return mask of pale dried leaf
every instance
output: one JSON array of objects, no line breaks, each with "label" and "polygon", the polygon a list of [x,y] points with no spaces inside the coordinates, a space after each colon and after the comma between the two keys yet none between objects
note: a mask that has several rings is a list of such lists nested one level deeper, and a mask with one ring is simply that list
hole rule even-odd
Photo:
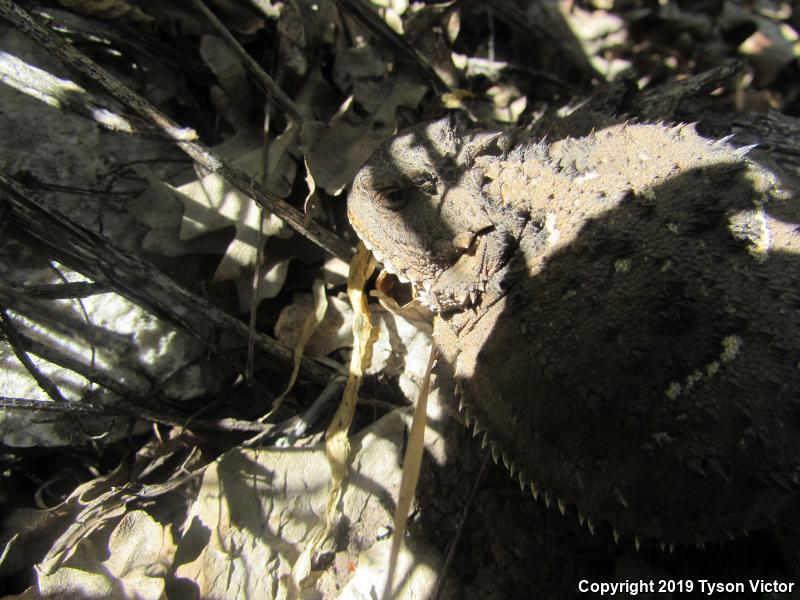
[{"label": "pale dried leaf", "polygon": [[75,519],[58,539],[38,567],[44,575],[48,575],[57,571],[73,554],[87,538],[110,521],[125,514],[127,503],[135,499],[133,495],[126,495],[117,490],[110,490],[92,501],[76,514]]},{"label": "pale dried leaf", "polygon": [[3,519],[3,528],[0,534],[0,578],[8,576],[25,567],[31,567],[45,555],[53,543],[69,524],[75,513],[74,506],[63,506],[49,510],[38,510],[27,508],[18,508],[7,513]]},{"label": "pale dried leaf", "polygon": [[340,90],[352,93],[338,108],[335,115],[326,123],[309,119],[303,125],[300,137],[300,144],[305,156],[308,170],[316,186],[335,196],[351,181],[357,171],[383,141],[395,132],[397,126],[396,113],[398,107],[416,108],[427,89],[419,80],[400,73],[390,74],[376,49],[372,47],[344,49],[338,53],[333,69],[334,79]]},{"label": "pale dried leaf", "polygon": [[[250,450],[232,449],[207,468],[200,491],[187,519],[187,530],[179,545],[179,554],[198,557],[177,567],[177,576],[195,582],[197,595],[202,598],[275,598],[278,594],[279,581],[286,581],[293,564],[324,528],[330,471],[322,444],[310,448],[291,448]],[[347,479],[358,483],[346,486],[341,505],[345,520],[351,527],[348,550],[357,555],[375,542],[391,526],[391,515],[383,498],[397,494],[401,475],[397,457],[402,446],[407,420],[401,413],[394,411],[354,438],[354,444],[358,451],[353,458],[351,475]]]},{"label": "pale dried leaf", "polygon": [[455,10],[449,11],[445,17],[445,33],[447,42],[452,46],[455,42],[460,31],[461,23],[461,13],[460,8],[456,8]]},{"label": "pale dried leaf", "polygon": [[457,88],[460,82],[459,74],[453,62],[451,44],[448,40],[446,30],[447,24],[447,16],[455,2],[451,2],[431,4],[416,9],[405,22],[406,39],[425,59],[428,63],[451,89]]},{"label": "pale dried leaf", "polygon": [[[353,312],[348,302],[340,297],[335,296],[328,299],[328,307],[323,320],[315,329],[305,348],[309,353],[324,356],[338,349],[352,346],[352,332]],[[311,294],[297,294],[293,299],[292,303],[283,308],[275,325],[275,336],[284,345],[288,347],[296,347],[300,338],[304,324],[314,312],[314,303]]]},{"label": "pale dried leaf", "polygon": [[800,54],[800,38],[796,30],[786,23],[777,23],[770,19],[760,18],[756,20],[758,29],[740,45],[738,49],[741,54],[748,57],[755,70],[755,83],[758,87],[767,86],[773,83],[782,69],[795,60]]},{"label": "pale dried leaf", "polygon": [[[56,570],[50,573],[42,569],[36,568],[37,584],[17,598],[135,598],[143,600],[159,600],[164,598],[164,577],[174,554],[174,545],[168,533],[144,511],[136,510],[124,515],[111,534],[107,549],[99,548],[89,539],[81,540],[75,553]],[[109,557],[103,560],[108,551]]]},{"label": "pale dried leaf", "polygon": [[391,9],[397,14],[401,16],[408,10],[409,6],[409,0],[391,0],[390,5]]},{"label": "pale dried leaf", "polygon": [[327,287],[337,287],[346,283],[347,275],[349,267],[347,263],[336,257],[329,257],[325,262],[323,269],[323,274]]},{"label": "pale dried leaf", "polygon": [[[431,346],[432,327],[429,320],[420,320],[415,317],[413,308],[406,311],[408,318],[393,314],[379,307],[372,307],[373,319],[380,331],[380,336],[373,348],[373,361],[367,372],[371,374],[378,373],[397,378],[398,386],[407,400],[412,403],[418,396],[424,377],[425,369]],[[437,395],[438,390],[433,390],[432,395]]]},{"label": "pale dried leaf", "polygon": [[563,1],[559,6],[563,17],[588,58],[592,66],[605,76],[607,80],[613,81],[622,73],[631,67],[631,62],[619,56],[616,48],[630,47],[631,42],[625,21],[619,15],[601,10],[585,10],[577,6],[569,8]]},{"label": "pale dried leaf", "polygon": [[212,35],[204,35],[201,40],[199,50],[201,56],[213,73],[219,85],[220,94],[211,96],[215,101],[215,110],[238,130],[245,131],[252,126],[251,108],[253,103],[250,85],[243,65],[240,58],[222,38]]},{"label": "pale dried leaf", "polygon": [[[268,237],[282,234],[287,226],[275,215],[264,215],[262,227],[263,237],[259,238],[259,221],[262,217],[262,210],[252,199],[230,186],[217,173],[212,173],[199,180],[174,189],[176,196],[184,205],[184,212],[179,239],[189,240],[203,234],[233,225],[236,229],[236,233],[215,273],[214,280],[225,280],[240,277],[255,264],[260,245]],[[270,145],[269,161],[278,163],[274,168],[270,168],[267,187],[274,190],[284,178],[293,179],[295,173],[288,174],[294,167],[294,161],[281,159],[286,157],[285,149],[294,133],[288,129]],[[260,149],[247,153],[235,165],[257,178],[260,169],[262,153]]]},{"label": "pale dried leaf", "polygon": [[297,340],[293,348],[293,369],[285,390],[274,400],[271,408],[270,413],[274,412],[294,386],[299,373],[302,359],[306,345],[317,328],[324,318],[328,307],[328,300],[325,291],[324,281],[321,279],[315,279],[313,285],[313,300],[314,310],[307,315],[304,321]]},{"label": "pale dried leaf", "polygon": [[[392,598],[431,598],[435,587],[440,557],[433,551],[417,548],[413,553],[405,545],[399,553],[396,573],[397,587]],[[338,596],[338,600],[361,600],[365,598],[376,598],[382,589],[386,578],[390,555],[391,540],[380,541],[358,556],[358,566],[353,577]]]},{"label": "pale dried leaf", "polygon": [[280,0],[251,0],[251,4],[266,16],[272,19],[277,19],[280,15],[285,3]]},{"label": "pale dried leaf", "polygon": [[399,35],[404,35],[403,22],[400,16],[397,12],[391,8],[388,8],[383,11],[383,18],[387,25]]},{"label": "pale dried leaf", "polygon": [[[257,291],[256,304],[265,299],[275,298],[282,289],[288,274],[291,259],[275,259],[267,258],[265,263],[260,270]],[[252,278],[245,276],[235,280],[239,304],[239,312],[248,313],[252,305],[253,285]]]},{"label": "pale dried leaf", "polygon": [[342,400],[325,434],[325,451],[331,473],[331,478],[325,514],[325,527],[320,529],[304,549],[292,568],[291,578],[286,580],[282,592],[292,596],[311,571],[311,558],[329,534],[337,517],[337,507],[341,497],[351,448],[348,433],[356,407],[361,377],[372,360],[372,348],[378,333],[371,323],[367,301],[363,290],[376,265],[375,259],[361,242],[351,262],[347,290],[349,298],[355,314],[353,324],[353,351],[347,380]]},{"label": "pale dried leaf", "polygon": [[301,75],[305,75],[313,62],[314,52],[318,47],[336,44],[341,39],[341,29],[337,6],[330,0],[287,0],[284,4],[277,25],[279,40],[279,50],[285,66]]},{"label": "pale dried leaf", "polygon": [[[126,475],[121,466],[108,474],[86,482],[75,488],[68,498],[58,505],[46,510],[16,509],[4,518],[4,526],[0,541],[3,546],[3,560],[0,564],[0,575],[18,570],[29,559],[32,563],[42,561],[39,569],[48,572],[42,565],[49,562],[54,568],[58,566],[58,561],[66,559],[78,543],[105,522],[104,513],[117,516],[116,509],[119,505],[119,494],[113,491]],[[12,552],[21,543],[25,545],[25,553]]]},{"label": "pale dried leaf", "polygon": [[299,5],[296,0],[289,0],[284,6],[279,18],[277,28],[279,36],[279,48],[285,66],[301,75],[305,74],[308,68],[308,63],[304,51],[306,44],[304,23]]}]

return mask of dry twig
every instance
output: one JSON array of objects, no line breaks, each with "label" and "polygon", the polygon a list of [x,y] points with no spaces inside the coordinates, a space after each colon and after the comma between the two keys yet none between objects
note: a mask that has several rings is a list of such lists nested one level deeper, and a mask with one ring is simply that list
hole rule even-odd
[{"label": "dry twig", "polygon": [[160,128],[188,155],[209,172],[216,173],[232,186],[283,220],[299,233],[315,243],[331,254],[345,261],[349,261],[353,251],[342,239],[318,224],[308,221],[301,212],[275,195],[240,169],[229,165],[210,149],[198,141],[196,132],[188,128],[182,128],[149,102],[126,87],[74,47],[40,25],[25,11],[10,0],[0,0],[0,15],[63,62],[95,82],[117,100]]},{"label": "dry twig", "polygon": [[[232,336],[244,347],[249,333],[247,325],[204,299],[190,292],[142,259],[121,250],[104,237],[75,223],[48,199],[39,196],[0,171],[0,190],[12,207],[10,222],[18,237],[30,239],[35,246],[42,248],[62,263],[96,281],[104,283],[131,301],[195,336],[227,362],[239,363],[229,355],[234,348],[218,339],[222,331]],[[303,376],[321,383],[327,382],[331,375],[343,369],[337,363],[323,359],[303,357]],[[263,333],[255,333],[256,346],[272,358],[290,364],[294,352]]]}]

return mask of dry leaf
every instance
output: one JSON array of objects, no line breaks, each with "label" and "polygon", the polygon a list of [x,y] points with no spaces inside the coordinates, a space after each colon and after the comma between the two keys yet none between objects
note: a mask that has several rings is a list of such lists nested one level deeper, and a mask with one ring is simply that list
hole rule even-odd
[{"label": "dry leaf", "polygon": [[[0,540],[3,544],[3,549],[0,553],[4,558],[0,563],[0,575],[11,573],[27,564],[31,566],[38,562],[50,562],[56,564],[55,560],[59,558],[65,559],[83,537],[80,532],[90,532],[95,530],[98,519],[87,518],[87,510],[104,503],[110,490],[122,480],[123,472],[121,467],[110,473],[84,483],[77,487],[66,500],[54,507],[44,510],[34,510],[26,508],[15,509],[3,519],[3,531]],[[25,545],[27,552],[19,552],[21,543]],[[116,502],[106,503],[107,508]]]},{"label": "dry leaf", "polygon": [[347,380],[341,402],[325,434],[325,452],[331,472],[325,515],[325,526],[319,529],[307,544],[293,566],[291,577],[282,581],[281,596],[293,597],[310,574],[312,557],[328,536],[336,519],[351,447],[348,435],[358,398],[358,390],[364,370],[369,366],[372,356],[372,346],[377,336],[377,330],[372,326],[367,303],[363,290],[376,265],[376,260],[361,242],[351,263],[347,289],[349,298],[355,314],[353,324],[353,351]]},{"label": "dry leaf", "polygon": [[299,142],[304,153],[308,170],[316,186],[333,195],[340,193],[351,181],[357,171],[381,144],[397,130],[396,112],[399,106],[416,108],[428,88],[417,80],[400,72],[391,74],[375,48],[366,47],[340,51],[333,68],[334,80],[342,92],[351,94],[338,108],[335,115],[326,123],[309,119],[303,125]]},{"label": "dry leaf", "polygon": [[450,2],[431,4],[424,6],[415,5],[415,9],[404,23],[406,40],[419,52],[442,79],[452,89],[457,88],[460,81],[459,75],[453,61],[451,43],[448,39],[449,35],[456,36],[459,19],[452,20],[449,16],[459,11],[453,9],[455,2]]},{"label": "dry leaf", "polygon": [[[328,298],[328,307],[323,320],[315,329],[306,346],[307,351],[311,354],[325,356],[338,349],[352,346],[352,330],[353,312],[348,302],[340,297],[335,296]],[[275,336],[283,345],[291,348],[296,347],[300,339],[303,325],[314,312],[314,306],[313,297],[309,294],[296,294],[293,299],[292,303],[283,308],[278,317],[275,327]]]},{"label": "dry leaf", "polygon": [[[282,289],[286,279],[291,259],[276,259],[267,257],[259,272],[259,278],[256,297],[256,305],[263,299],[275,298]],[[253,286],[252,277],[241,277],[235,280],[239,304],[239,312],[246,313],[250,311],[252,305]]]},{"label": "dry leaf", "polygon": [[240,58],[222,38],[212,35],[204,35],[201,40],[199,50],[203,59],[215,76],[220,87],[215,86],[211,89],[220,91],[211,95],[216,111],[239,131],[248,131],[253,125],[251,112],[253,104],[250,84]]},{"label": "dry leaf", "polygon": [[325,291],[324,281],[321,279],[315,279],[313,285],[313,298],[314,310],[307,315],[303,323],[299,336],[293,348],[293,369],[285,390],[274,400],[269,414],[272,414],[279,407],[283,400],[293,387],[296,381],[300,368],[302,359],[306,345],[317,328],[324,318],[328,307],[328,300]]},{"label": "dry leaf", "polygon": [[[230,186],[215,172],[199,180],[174,189],[176,196],[184,205],[184,212],[179,239],[188,240],[203,234],[232,225],[236,226],[236,233],[215,273],[214,280],[234,279],[241,276],[255,264],[260,244],[268,237],[283,234],[287,226],[277,217],[269,214],[263,217],[263,237],[259,239],[259,222],[262,218],[262,210],[252,199]],[[278,182],[294,179],[294,174],[286,171],[294,168],[294,162],[286,158],[285,149],[294,134],[288,129],[270,145],[270,167],[267,187],[280,194]],[[254,177],[260,171],[262,151],[254,150],[234,163]]]},{"label": "dry leaf", "polygon": [[[282,448],[251,450],[232,449],[207,468],[198,496],[187,517],[185,534],[179,543],[178,555],[197,557],[177,567],[177,576],[193,582],[192,593],[201,598],[275,598],[278,594],[279,581],[286,581],[293,564],[318,536],[326,518],[330,470],[322,444],[311,448]],[[350,531],[342,530],[338,539],[352,556],[357,557],[390,530],[392,519],[387,498],[396,496],[401,476],[398,457],[409,418],[397,411],[387,415],[354,438],[353,443],[358,450],[352,458],[351,472],[346,480],[340,506]],[[429,550],[412,548],[414,555],[410,562],[427,564],[434,568],[440,559]],[[337,577],[334,589],[345,584],[340,575],[326,573],[322,578]]]},{"label": "dry leaf", "polygon": [[623,18],[619,15],[601,10],[585,10],[577,6],[568,9],[561,3],[561,13],[580,46],[594,68],[605,76],[608,81],[613,81],[622,73],[631,67],[631,61],[621,57],[615,49],[631,47],[631,43],[627,26]]},{"label": "dry leaf", "polygon": [[266,16],[271,19],[277,19],[280,15],[285,3],[280,0],[252,0],[251,4]]},{"label": "dry leaf", "polygon": [[50,573],[36,567],[37,584],[14,598],[24,599],[43,598],[79,599],[88,598],[135,598],[143,600],[160,600],[164,598],[164,577],[174,554],[174,545],[170,535],[144,511],[138,510],[126,513],[116,526],[110,536],[107,549],[98,547],[89,539],[81,539],[74,554],[56,570]]},{"label": "dry leaf", "polygon": [[738,51],[749,58],[755,72],[755,84],[759,87],[765,87],[773,83],[783,68],[797,59],[800,54],[800,37],[795,29],[787,23],[777,23],[771,19],[755,18],[758,29],[739,46]]},{"label": "dry leaf", "polygon": [[331,45],[336,43],[341,31],[337,7],[329,0],[287,0],[283,5],[277,25],[279,37],[279,49],[284,65],[299,75],[305,75],[310,65],[309,59],[314,57],[315,50],[322,45]]},{"label": "dry leaf", "polygon": [[[397,587],[392,597],[397,599],[430,598],[435,587],[440,559],[436,553],[421,548],[411,552],[406,545],[401,550],[398,556],[396,574]],[[361,600],[367,598],[377,598],[383,586],[388,570],[391,540],[381,540],[358,556],[358,565],[352,578],[342,591],[336,600]]]}]

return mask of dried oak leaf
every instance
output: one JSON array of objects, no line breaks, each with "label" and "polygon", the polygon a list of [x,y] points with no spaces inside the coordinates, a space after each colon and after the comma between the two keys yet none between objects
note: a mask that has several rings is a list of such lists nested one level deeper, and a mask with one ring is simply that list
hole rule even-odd
[{"label": "dried oak leaf", "polygon": [[[276,216],[262,212],[261,208],[252,199],[229,185],[218,174],[212,173],[188,184],[172,189],[183,205],[184,211],[180,232],[180,240],[190,240],[203,234],[234,225],[236,233],[214,275],[214,281],[234,279],[246,273],[255,262],[259,249],[267,237],[276,236],[284,237],[289,233],[284,223]],[[283,133],[270,144],[267,161],[268,175],[266,186],[280,196],[287,195],[297,166],[286,152],[287,146],[292,143],[295,133],[293,128]],[[233,163],[254,176],[258,176],[262,154],[260,149],[249,152]],[[263,235],[258,236],[260,222]]]}]

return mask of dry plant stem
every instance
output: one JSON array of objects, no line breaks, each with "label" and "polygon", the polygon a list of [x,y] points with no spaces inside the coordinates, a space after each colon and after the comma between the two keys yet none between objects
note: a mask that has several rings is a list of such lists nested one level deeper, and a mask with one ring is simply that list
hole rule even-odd
[{"label": "dry plant stem", "polygon": [[8,342],[17,358],[36,381],[40,387],[53,401],[62,402],[67,402],[56,385],[45,375],[37,368],[28,355],[24,348],[24,344],[19,335],[14,324],[9,317],[5,309],[0,306],[0,331]]},{"label": "dry plant stem", "polygon": [[437,355],[436,346],[432,345],[423,383],[420,390],[406,447],[403,463],[403,467],[400,490],[394,517],[394,528],[387,575],[382,595],[382,600],[390,600],[394,593],[392,589],[399,555],[404,539],[409,510],[416,491],[424,449],[424,436],[427,418],[427,403],[430,387],[431,371]]},{"label": "dry plant stem", "polygon": [[259,430],[254,427],[252,431],[259,432],[241,444],[242,447],[255,447],[259,445],[274,444],[278,441],[280,446],[287,447],[293,446],[296,440],[304,436],[309,428],[317,421],[326,407],[336,396],[346,381],[344,376],[332,378],[311,406],[306,411],[278,424],[270,424],[258,422],[251,422],[255,426],[259,426],[264,429]]},{"label": "dry plant stem", "polygon": [[439,93],[443,93],[449,90],[449,87],[428,62],[425,58],[420,55],[404,38],[399,35],[377,16],[375,12],[361,0],[336,0],[337,4],[358,19],[372,34],[386,42],[397,54],[399,59],[412,67],[421,71],[422,75],[430,81]]},{"label": "dry plant stem", "polygon": [[264,216],[264,208],[259,206],[257,253],[253,270],[251,286],[252,297],[250,302],[249,327],[249,332],[247,347],[245,374],[245,379],[248,385],[253,385],[255,381],[255,336],[257,321],[259,300],[258,293],[260,285],[260,278],[264,261],[264,234],[263,230]]},{"label": "dry plant stem", "polygon": [[211,430],[234,433],[259,433],[262,437],[273,432],[275,425],[230,418],[197,420],[188,425],[185,418],[135,406],[123,406],[119,405],[107,406],[84,402],[54,402],[47,400],[0,396],[0,410],[24,410],[68,414],[76,416],[95,415],[102,417],[125,417],[144,420],[167,426],[179,427],[195,430]]},{"label": "dry plant stem", "polygon": [[[265,244],[263,227],[264,221],[264,209],[262,205],[259,210],[258,223],[258,231],[257,252],[252,277],[252,296],[250,306],[250,316],[249,320],[250,334],[248,340],[245,379],[251,386],[255,380],[254,373],[254,345],[253,334],[256,330],[257,312],[259,301],[258,293],[259,289],[262,267],[264,263],[264,248]],[[265,185],[268,174],[268,160],[269,134],[271,119],[270,105],[267,103],[264,108],[264,119],[262,153],[262,162],[263,168],[261,176],[261,183]],[[267,92],[268,98],[272,96]]]},{"label": "dry plant stem", "polygon": [[209,172],[216,173],[232,186],[283,220],[299,233],[318,245],[331,254],[348,263],[352,255],[352,249],[336,235],[317,224],[307,221],[301,212],[273,194],[243,171],[227,164],[206,146],[196,140],[197,134],[193,130],[180,127],[146,100],[128,89],[78,50],[40,25],[25,11],[9,0],[0,0],[0,16],[8,20],[19,30],[32,38],[46,50],[99,85],[114,98],[157,126],[169,136],[188,155]]},{"label": "dry plant stem", "polygon": [[107,287],[93,282],[67,282],[69,283],[35,285],[18,287],[15,291],[23,295],[35,298],[49,300],[84,298],[99,294],[106,293],[109,291]]},{"label": "dry plant stem", "polygon": [[239,56],[245,68],[265,95],[268,101],[273,102],[276,107],[281,110],[298,123],[302,122],[303,117],[298,108],[294,103],[277,84],[244,49],[223,24],[206,6],[201,0],[192,0],[192,4],[200,11],[233,51]]},{"label": "dry plant stem", "polygon": [[[55,402],[44,400],[0,396],[0,410],[27,410],[32,411],[68,414],[77,417],[88,415],[95,415],[101,417],[124,417],[134,419],[140,419],[168,426],[185,427],[185,419],[181,417],[147,409],[137,406],[119,405],[109,406],[83,402]],[[267,431],[274,426],[231,419],[212,420],[199,421],[192,424],[191,429],[216,430],[230,432],[240,432]]]},{"label": "dry plant stem", "polygon": [[[18,341],[25,351],[35,355],[49,362],[74,372],[88,380],[108,390],[133,404],[144,404],[144,399],[141,394],[125,385],[106,373],[100,370],[85,364],[48,344],[43,343],[29,337],[18,331]],[[159,396],[153,395],[154,399],[161,400]]]},{"label": "dry plant stem", "polygon": [[443,565],[438,575],[432,598],[432,600],[438,600],[441,594],[446,578],[447,572],[452,562],[457,547],[464,530],[473,503],[484,474],[489,464],[489,460],[491,456],[491,452],[487,450],[485,453],[478,475],[477,475],[463,509],[461,518],[458,525],[456,533],[448,548],[447,554]]},{"label": "dry plant stem", "polygon": [[[538,40],[546,40],[550,44],[561,49],[561,55],[569,67],[574,70],[576,79],[581,81],[581,87],[588,88],[592,80],[604,81],[602,77],[591,64],[569,28],[557,12],[557,8],[546,2],[538,3],[536,16],[531,16],[525,9],[528,3],[521,3],[516,0],[496,0],[490,4],[494,15],[505,22],[514,29],[520,30],[522,34]],[[479,5],[484,3],[473,0],[473,4]]]},{"label": "dry plant stem", "polygon": [[324,525],[316,530],[306,541],[305,546],[295,560],[289,577],[280,577],[277,597],[281,599],[299,597],[302,582],[312,573],[312,558],[322,543],[330,534],[340,514],[339,508],[348,469],[351,447],[348,435],[358,399],[358,390],[363,373],[371,362],[373,345],[377,337],[377,330],[372,324],[364,290],[365,285],[375,268],[376,261],[364,244],[360,243],[350,264],[347,282],[347,294],[354,311],[353,325],[353,350],[342,399],[325,433],[325,453],[331,473],[330,483],[324,517]]},{"label": "dry plant stem", "polygon": [[[107,284],[118,293],[156,315],[192,334],[227,361],[232,362],[229,349],[216,340],[221,331],[233,336],[245,347],[250,330],[247,325],[197,295],[190,292],[140,258],[120,250],[104,237],[75,223],[58,209],[52,201],[38,196],[0,171],[0,190],[13,208],[11,222],[19,232],[60,262],[94,280]],[[303,377],[325,384],[341,367],[332,361],[324,361],[303,357]],[[292,363],[293,351],[263,333],[256,333],[256,346],[271,357],[287,364]]]},{"label": "dry plant stem", "polygon": [[0,304],[15,311],[51,332],[68,337],[73,340],[80,340],[91,345],[100,345],[108,352],[118,355],[123,355],[134,351],[135,347],[127,336],[103,328],[62,310],[51,302],[32,298],[5,285],[0,280]]},{"label": "dry plant stem", "polygon": [[69,112],[93,121],[107,130],[142,135],[162,135],[160,131],[148,123],[136,117],[119,115],[103,105],[101,101],[73,82],[62,80],[45,71],[32,66],[15,57],[8,55],[0,59],[0,82],[63,112]]},{"label": "dry plant stem", "polygon": [[97,405],[84,402],[53,402],[49,400],[41,400],[26,398],[0,396],[0,409],[5,410],[23,410],[68,413],[72,413],[80,416],[87,414],[116,416],[122,413]]},{"label": "dry plant stem", "polygon": [[744,63],[738,60],[732,60],[726,64],[718,66],[690,77],[664,84],[652,90],[645,91],[635,97],[630,108],[633,113],[654,119],[663,119],[665,115],[676,115],[679,104],[686,98],[700,97],[732,81],[738,72],[742,70]]}]

